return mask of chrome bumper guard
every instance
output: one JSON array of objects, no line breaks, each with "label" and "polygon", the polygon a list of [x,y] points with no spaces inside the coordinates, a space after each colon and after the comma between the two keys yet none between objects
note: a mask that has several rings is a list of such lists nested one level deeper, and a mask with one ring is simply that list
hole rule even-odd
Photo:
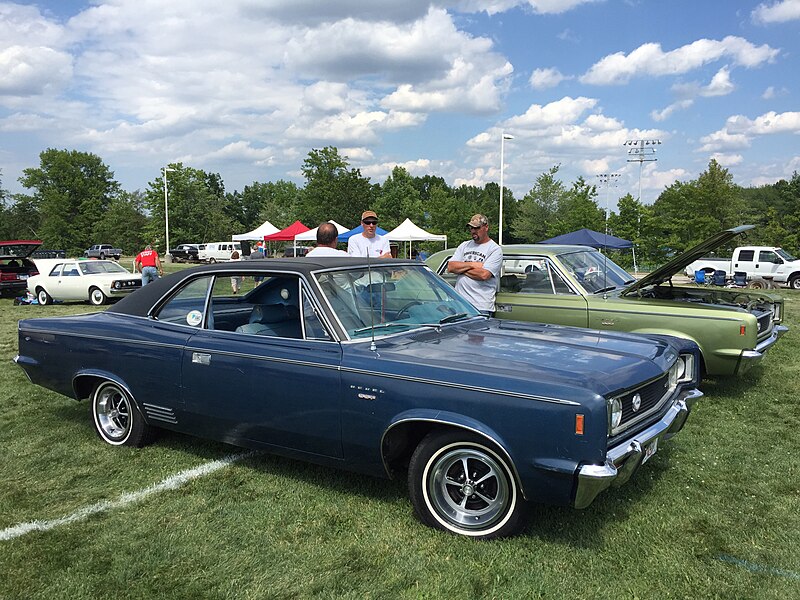
[{"label": "chrome bumper guard", "polygon": [[585,508],[591,504],[597,495],[612,485],[617,486],[626,483],[644,460],[646,449],[653,443],[667,440],[681,430],[693,405],[703,394],[699,389],[692,389],[681,393],[661,420],[639,433],[631,440],[618,445],[608,451],[604,465],[583,465],[577,471],[577,487],[573,506],[578,509]]},{"label": "chrome bumper guard", "polygon": [[737,369],[737,373],[741,374],[760,361],[768,350],[787,332],[789,328],[783,325],[777,325],[773,327],[771,335],[758,344],[754,350],[748,350],[742,351]]}]

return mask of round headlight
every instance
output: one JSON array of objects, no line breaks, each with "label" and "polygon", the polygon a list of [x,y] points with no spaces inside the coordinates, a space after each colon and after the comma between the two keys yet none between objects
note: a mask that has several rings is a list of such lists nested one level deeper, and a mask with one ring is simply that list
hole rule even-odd
[{"label": "round headlight", "polygon": [[617,428],[620,424],[622,419],[622,401],[618,398],[614,398],[611,402],[611,425],[612,431]]},{"label": "round headlight", "polygon": [[686,373],[686,358],[680,355],[676,362],[676,366],[677,370],[676,371],[677,380],[682,380]]}]

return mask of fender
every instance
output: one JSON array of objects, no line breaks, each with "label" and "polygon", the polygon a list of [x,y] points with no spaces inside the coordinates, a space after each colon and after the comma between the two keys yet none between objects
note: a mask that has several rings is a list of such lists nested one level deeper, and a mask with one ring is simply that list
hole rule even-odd
[{"label": "fender", "polygon": [[101,379],[114,382],[125,390],[136,405],[140,408],[128,385],[118,376],[110,372],[96,369],[82,369],[74,375],[72,381],[73,395],[75,399],[79,400],[90,397],[91,389],[87,392],[83,380],[90,378]]},{"label": "fender", "polygon": [[[400,413],[394,417],[386,428],[381,438],[381,449],[386,437],[392,429],[404,423],[417,422],[436,423],[465,430],[485,438],[494,445],[508,462],[520,487],[523,496],[527,499],[517,467],[502,438],[499,434],[485,424],[470,417],[457,413],[432,409],[423,409],[417,408]],[[391,478],[391,472],[382,453],[381,457],[386,474]]]}]

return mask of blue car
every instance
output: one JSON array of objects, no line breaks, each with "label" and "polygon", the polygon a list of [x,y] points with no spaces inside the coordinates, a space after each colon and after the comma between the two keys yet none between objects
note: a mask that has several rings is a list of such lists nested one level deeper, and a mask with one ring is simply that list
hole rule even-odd
[{"label": "blue car", "polygon": [[[407,476],[413,509],[424,524],[477,539],[511,535],[521,529],[528,500],[586,508],[603,489],[623,483],[682,426],[698,397],[698,350],[694,342],[494,319],[483,316],[420,262],[342,257],[282,259],[234,262],[187,269],[153,282],[98,314],[20,320],[18,363],[33,383],[74,398],[90,400],[92,421],[101,440],[111,445],[144,446],[162,428],[382,477]],[[239,294],[232,293],[231,277],[243,280]]]}]

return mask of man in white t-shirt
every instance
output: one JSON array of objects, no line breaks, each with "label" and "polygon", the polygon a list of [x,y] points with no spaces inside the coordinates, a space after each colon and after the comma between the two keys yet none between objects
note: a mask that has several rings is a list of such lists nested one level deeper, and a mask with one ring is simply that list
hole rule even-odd
[{"label": "man in white t-shirt", "polygon": [[459,245],[448,264],[447,271],[458,275],[455,289],[483,313],[493,317],[495,310],[495,300],[503,257],[502,250],[498,244],[488,237],[488,218],[481,214],[475,214],[468,223],[472,238]]},{"label": "man in white t-shirt", "polygon": [[360,234],[356,234],[351,236],[348,241],[347,255],[358,257],[391,258],[391,253],[389,241],[376,234],[378,222],[377,214],[374,211],[369,210],[362,212],[361,221],[364,231]]},{"label": "man in white t-shirt", "polygon": [[319,225],[317,229],[316,236],[317,246],[305,255],[311,257],[336,256],[348,256],[347,252],[336,249],[338,234],[337,228],[332,224],[327,222]]}]

